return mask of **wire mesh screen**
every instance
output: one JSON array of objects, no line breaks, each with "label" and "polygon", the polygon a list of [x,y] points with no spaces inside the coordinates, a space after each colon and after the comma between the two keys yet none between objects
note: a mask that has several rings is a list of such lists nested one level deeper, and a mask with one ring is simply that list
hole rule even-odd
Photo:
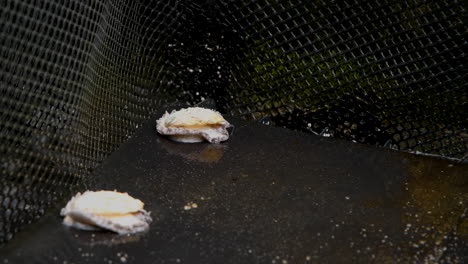
[{"label": "wire mesh screen", "polygon": [[212,97],[222,112],[293,129],[370,144],[461,159],[465,158],[468,151],[466,70],[464,66],[467,29],[463,22],[465,15],[462,1],[367,1],[353,0],[336,2],[330,1],[184,1],[180,0],[158,1],[63,1],[5,0],[0,11],[0,172],[2,179],[0,183],[0,242],[8,241],[19,228],[37,218],[66,191],[72,189],[120,144],[125,141],[147,120],[166,103],[177,101],[193,104]]},{"label": "wire mesh screen", "polygon": [[[135,1],[6,1],[0,12],[0,98],[1,102],[0,123],[0,153],[1,187],[0,242],[8,241],[19,227],[34,220],[43,214],[45,209],[71,189],[121,143],[125,141],[153,113],[159,98],[154,95],[169,85],[167,80],[174,79],[173,74],[165,70],[162,57],[157,54],[163,50],[159,46],[178,29],[177,19],[182,13],[178,2],[164,1],[156,3],[151,9]],[[151,43],[144,42],[151,37]]]},{"label": "wire mesh screen", "polygon": [[228,91],[232,99],[227,104],[231,112],[255,118],[270,115],[273,122],[279,125],[348,139],[359,142],[390,146],[394,148],[461,158],[466,154],[466,105],[467,100],[466,79],[466,70],[463,66],[466,29],[461,20],[462,6],[456,1],[409,1],[405,3],[398,1],[347,1],[334,3],[329,1],[252,1],[241,4],[237,3],[226,10],[236,10],[226,15],[243,33],[247,46],[237,58]]}]

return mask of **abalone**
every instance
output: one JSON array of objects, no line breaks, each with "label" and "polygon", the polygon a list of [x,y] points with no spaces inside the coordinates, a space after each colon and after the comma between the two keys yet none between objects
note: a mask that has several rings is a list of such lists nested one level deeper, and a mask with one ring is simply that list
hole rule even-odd
[{"label": "abalone", "polygon": [[149,228],[149,224],[152,222],[151,214],[143,209],[144,203],[140,200],[132,197],[126,193],[122,193],[114,191],[87,191],[85,192],[76,194],[61,211],[61,215],[64,216],[63,223],[68,226],[83,230],[95,231],[100,230],[107,230],[122,234],[128,234],[145,231]]},{"label": "abalone", "polygon": [[228,128],[233,126],[229,122],[225,120],[219,112],[209,109],[198,107],[191,107],[187,108],[184,108],[177,111],[167,112],[159,119],[158,118],[156,127],[158,132],[163,135],[168,135],[173,140],[177,142],[190,143],[201,142],[205,140],[211,143],[219,143],[228,140],[229,136]]}]

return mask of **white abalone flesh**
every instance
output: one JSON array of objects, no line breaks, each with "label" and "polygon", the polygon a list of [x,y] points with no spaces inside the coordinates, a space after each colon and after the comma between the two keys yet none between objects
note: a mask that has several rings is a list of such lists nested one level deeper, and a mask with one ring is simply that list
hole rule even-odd
[{"label": "white abalone flesh", "polygon": [[76,194],[61,211],[61,215],[65,217],[63,221],[65,225],[84,230],[107,230],[122,234],[128,234],[145,231],[149,228],[149,225],[152,221],[151,214],[143,209],[144,203],[140,200],[132,197],[126,193],[122,193],[114,191],[87,191],[85,192]]},{"label": "white abalone flesh", "polygon": [[173,140],[178,142],[189,143],[201,142],[205,140],[211,143],[218,143],[225,141],[229,138],[229,133],[226,129],[232,126],[229,122],[227,122],[219,112],[209,109],[198,107],[190,107],[175,111],[175,110],[170,113],[166,112],[161,118],[157,120],[157,130],[160,134],[169,136]]}]

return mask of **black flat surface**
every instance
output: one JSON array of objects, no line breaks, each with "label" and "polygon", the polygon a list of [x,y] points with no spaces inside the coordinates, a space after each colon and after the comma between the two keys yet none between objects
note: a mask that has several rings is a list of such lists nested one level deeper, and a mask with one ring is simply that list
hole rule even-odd
[{"label": "black flat surface", "polygon": [[[120,236],[110,233],[77,231],[63,226],[59,214],[60,204],[39,221],[23,231],[0,251],[4,263],[339,263],[467,263],[467,220],[465,216],[467,205],[467,165],[435,158],[418,156],[308,135],[283,129],[236,121],[236,131],[229,141],[223,145],[195,144],[178,144],[156,135],[153,122],[125,144],[98,169],[87,189],[115,189],[129,193],[145,202],[145,208],[152,212],[154,220],[148,233],[131,236]],[[184,206],[193,202],[197,204],[197,208],[185,211]]]}]

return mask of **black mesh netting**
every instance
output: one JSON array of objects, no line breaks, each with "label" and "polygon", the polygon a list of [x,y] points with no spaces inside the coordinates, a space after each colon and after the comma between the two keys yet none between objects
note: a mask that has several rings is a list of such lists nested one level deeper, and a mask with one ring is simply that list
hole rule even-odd
[{"label": "black mesh netting", "polygon": [[66,190],[70,190],[120,144],[125,141],[162,106],[176,100],[193,104],[208,98],[213,98],[222,112],[294,129],[398,149],[465,159],[468,151],[466,66],[464,68],[467,30],[464,20],[466,16],[462,1],[449,0],[377,1],[253,1],[185,1],[181,0],[147,1],[120,0],[116,1],[65,1],[5,0],[0,11],[0,175],[0,243],[9,240],[20,226],[36,218]]}]

